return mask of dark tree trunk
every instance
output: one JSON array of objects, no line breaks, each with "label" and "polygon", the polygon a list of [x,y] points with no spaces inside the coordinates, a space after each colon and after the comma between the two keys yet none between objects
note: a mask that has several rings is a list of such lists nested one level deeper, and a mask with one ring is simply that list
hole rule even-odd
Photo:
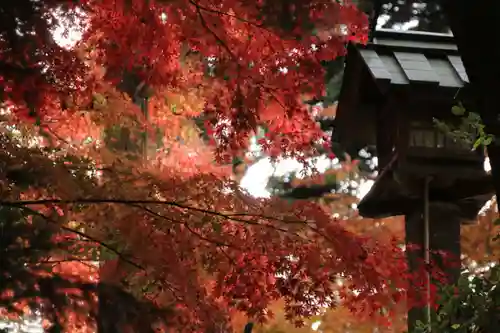
[{"label": "dark tree trunk", "polygon": [[475,99],[475,112],[481,115],[486,127],[486,132],[495,136],[496,141],[487,147],[489,157],[492,170],[492,176],[497,198],[500,193],[500,112],[499,106],[500,90],[500,44],[497,40],[500,36],[500,1],[494,0],[473,1],[467,0],[442,0],[444,10],[447,16],[465,67]]}]

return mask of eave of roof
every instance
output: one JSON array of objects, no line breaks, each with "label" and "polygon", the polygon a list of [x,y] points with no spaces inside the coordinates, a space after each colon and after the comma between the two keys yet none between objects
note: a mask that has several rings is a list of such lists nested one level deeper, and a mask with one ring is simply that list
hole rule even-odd
[{"label": "eave of roof", "polygon": [[376,81],[389,82],[394,85],[424,84],[450,88],[459,88],[465,86],[469,81],[452,35],[411,32],[377,31],[373,42],[356,48]]}]

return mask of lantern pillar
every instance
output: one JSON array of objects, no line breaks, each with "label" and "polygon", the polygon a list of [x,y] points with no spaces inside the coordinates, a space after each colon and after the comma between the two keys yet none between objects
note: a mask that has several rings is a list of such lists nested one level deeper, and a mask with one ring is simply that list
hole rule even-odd
[{"label": "lantern pillar", "polygon": [[[459,259],[461,254],[460,243],[460,220],[458,207],[456,204],[425,200],[428,196],[424,195],[423,205],[422,209],[417,210],[405,216],[406,239],[408,264],[410,272],[416,272],[423,269],[422,263],[430,263],[436,265],[443,273],[448,283],[453,284],[457,282],[460,275],[460,270]],[[408,314],[408,328],[411,332],[415,327],[418,320],[426,324],[430,322],[430,309],[428,306],[424,308],[410,308]],[[427,284],[422,291],[421,297],[428,301],[430,297],[430,284],[434,283],[427,274]],[[452,263],[441,256],[440,252],[449,254]],[[410,245],[414,245],[413,249]],[[426,191],[428,194],[428,187]]]}]

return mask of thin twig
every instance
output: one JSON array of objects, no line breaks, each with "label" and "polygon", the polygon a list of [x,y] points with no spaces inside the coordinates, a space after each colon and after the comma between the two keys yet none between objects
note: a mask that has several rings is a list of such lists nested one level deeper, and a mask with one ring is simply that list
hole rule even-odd
[{"label": "thin twig", "polygon": [[139,205],[132,205],[130,206],[135,207],[141,209],[145,211],[152,216],[161,218],[177,224],[183,225],[186,229],[197,237],[206,242],[211,243],[217,246],[221,246],[228,247],[240,250],[239,248],[231,244],[226,243],[208,238],[204,236],[197,232],[193,229],[186,223],[174,220],[174,219],[168,217],[156,212],[146,207]]}]

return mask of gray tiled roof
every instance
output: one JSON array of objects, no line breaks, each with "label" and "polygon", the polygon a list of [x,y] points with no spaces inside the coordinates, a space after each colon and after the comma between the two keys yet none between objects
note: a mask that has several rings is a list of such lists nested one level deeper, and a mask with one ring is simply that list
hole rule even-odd
[{"label": "gray tiled roof", "polygon": [[375,38],[374,42],[364,47],[359,48],[360,54],[376,81],[388,81],[393,85],[426,84],[447,87],[461,87],[469,81],[456,47],[453,43],[452,37],[439,40],[413,40],[413,36],[399,35],[395,38],[390,38],[390,34],[380,38]]}]

